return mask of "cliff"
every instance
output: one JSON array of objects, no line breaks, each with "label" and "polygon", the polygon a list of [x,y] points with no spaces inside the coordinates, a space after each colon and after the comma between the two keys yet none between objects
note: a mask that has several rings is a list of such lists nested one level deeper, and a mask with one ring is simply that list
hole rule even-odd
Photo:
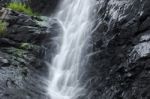
[{"label": "cliff", "polygon": [[[45,87],[47,86],[45,82],[47,81],[48,71],[48,67],[46,61],[46,54],[50,57],[48,58],[49,60],[55,51],[56,45],[52,43],[53,39],[57,34],[60,27],[58,23],[55,19],[42,18],[33,17],[8,9],[4,8],[0,8],[0,19],[1,19],[6,23],[6,27],[7,29],[4,34],[0,36],[0,98],[3,99],[48,99]],[[43,24],[47,23],[48,25],[46,26]]]},{"label": "cliff", "polygon": [[[87,66],[86,64],[86,73],[83,80],[83,84],[86,84],[87,94],[79,99],[150,99],[150,5],[150,0],[96,0],[95,9],[92,14],[96,14],[95,21],[95,25],[92,32],[91,40],[88,46],[89,48],[89,54],[86,56],[90,58]],[[45,92],[46,82],[48,74],[48,69],[46,61],[50,61],[56,51],[59,42],[54,40],[53,38],[56,37],[61,30],[61,27],[58,22],[54,19],[49,20],[45,18],[32,17],[9,9],[1,8],[0,13],[0,18],[7,23],[7,31],[5,35],[0,37],[0,99],[49,99]],[[59,1],[51,0],[44,0],[41,4],[40,0],[34,1],[30,0],[32,1],[27,3],[36,11],[42,12],[43,15],[48,15],[54,11],[52,11],[57,5]],[[46,23],[48,24],[48,26],[42,25]],[[5,5],[1,3],[3,7]],[[39,4],[39,6],[35,6]]]},{"label": "cliff", "polygon": [[89,83],[89,99],[150,99],[150,90],[149,92],[150,84],[150,61],[149,57],[150,53],[150,25],[149,20],[150,22],[150,5],[149,7],[150,1],[148,0],[98,0],[97,3],[97,10],[98,14],[96,22],[96,27],[92,35],[93,41],[91,42],[92,48],[91,46],[93,52],[90,55],[90,60],[88,68],[88,74],[91,79]]}]

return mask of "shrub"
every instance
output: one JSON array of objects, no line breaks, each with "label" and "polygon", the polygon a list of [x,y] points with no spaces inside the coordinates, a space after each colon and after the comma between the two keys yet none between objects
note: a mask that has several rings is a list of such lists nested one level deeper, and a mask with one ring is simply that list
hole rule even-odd
[{"label": "shrub", "polygon": [[0,21],[0,36],[4,36],[6,33],[7,25],[5,21],[4,23],[1,19]]},{"label": "shrub", "polygon": [[27,14],[33,16],[36,14],[34,13],[33,13],[32,9],[28,6],[25,4],[18,2],[12,2],[8,4],[7,5],[6,7],[11,9],[15,11],[21,12],[25,14]]}]

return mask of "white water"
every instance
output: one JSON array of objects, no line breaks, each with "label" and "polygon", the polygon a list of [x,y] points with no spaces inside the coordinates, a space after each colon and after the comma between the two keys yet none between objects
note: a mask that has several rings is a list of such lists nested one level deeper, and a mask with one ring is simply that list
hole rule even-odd
[{"label": "white water", "polygon": [[51,99],[77,99],[77,97],[83,94],[85,90],[83,86],[80,86],[80,79],[83,74],[82,70],[80,70],[83,65],[84,62],[85,64],[85,60],[83,59],[84,53],[86,49],[86,45],[90,36],[90,30],[91,30],[93,23],[92,25],[91,13],[93,9],[92,9],[94,5],[94,0],[62,0],[58,13],[56,15],[57,19],[61,22],[64,31],[62,39],[62,44],[60,50],[54,58],[53,57],[52,63],[50,67],[50,74],[48,86],[48,94],[50,95]]}]

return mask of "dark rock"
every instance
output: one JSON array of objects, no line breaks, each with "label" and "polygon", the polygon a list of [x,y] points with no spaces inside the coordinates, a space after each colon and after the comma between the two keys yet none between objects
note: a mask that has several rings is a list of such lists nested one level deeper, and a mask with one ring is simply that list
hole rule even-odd
[{"label": "dark rock", "polygon": [[6,47],[10,46],[8,47],[13,46],[17,46],[15,47],[19,46],[19,44],[7,38],[0,38],[0,46]]},{"label": "dark rock", "polygon": [[38,12],[44,15],[49,15],[53,13],[51,12],[54,12],[57,7],[57,6],[61,0],[35,0],[37,1],[33,0],[30,0],[29,3],[29,4],[34,11],[37,12]]},{"label": "dark rock", "polygon": [[[34,12],[44,15],[49,15],[53,13],[57,7],[57,6],[61,0],[35,0],[37,1],[33,0],[17,0],[17,2],[21,2],[26,4],[31,7]],[[16,0],[0,0],[0,5],[1,7],[5,7],[8,3],[15,1],[16,3]]]},{"label": "dark rock", "polygon": [[[7,35],[0,37],[0,90],[0,99],[49,99],[49,97],[47,96],[45,87],[47,86],[45,82],[48,75],[48,69],[47,62],[51,60],[52,55],[50,54],[54,54],[57,48],[57,44],[55,44],[51,43],[55,40],[57,41],[56,36],[60,35],[60,31],[62,30],[59,24],[56,19],[51,19],[51,21],[42,19],[40,21],[33,17],[17,12],[8,9],[2,8],[0,11],[1,12],[0,17],[0,19],[7,22],[8,23],[7,30]],[[49,60],[44,56],[49,53]],[[41,23],[47,23],[46,25],[42,25]]]},{"label": "dark rock", "polygon": [[98,29],[92,34],[93,42],[91,42],[92,47],[93,51],[90,55],[90,61],[87,68],[88,81],[92,81],[92,83],[89,82],[88,87],[89,91],[86,93],[90,95],[85,98],[94,99],[150,99],[150,90],[149,92],[150,84],[149,82],[150,74],[149,68],[150,64],[149,60],[150,52],[150,48],[149,44],[150,44],[149,32],[150,28],[149,17],[150,5],[149,7],[150,1],[148,0],[100,0],[98,4],[98,10],[97,23]]}]

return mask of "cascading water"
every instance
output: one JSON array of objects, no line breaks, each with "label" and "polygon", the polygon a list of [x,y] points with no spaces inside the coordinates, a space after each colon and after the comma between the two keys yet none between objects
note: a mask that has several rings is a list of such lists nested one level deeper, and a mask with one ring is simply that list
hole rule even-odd
[{"label": "cascading water", "polygon": [[59,51],[53,59],[51,64],[50,67],[50,74],[48,86],[48,94],[50,95],[51,99],[77,99],[77,97],[84,93],[84,89],[80,84],[79,82],[82,75],[81,68],[85,62],[84,58],[83,60],[84,53],[86,49],[86,43],[87,43],[90,36],[90,31],[92,27],[93,24],[91,16],[92,9],[94,5],[94,0],[63,0],[61,3],[60,8],[56,16],[62,25],[64,31],[62,39],[62,44]]}]

